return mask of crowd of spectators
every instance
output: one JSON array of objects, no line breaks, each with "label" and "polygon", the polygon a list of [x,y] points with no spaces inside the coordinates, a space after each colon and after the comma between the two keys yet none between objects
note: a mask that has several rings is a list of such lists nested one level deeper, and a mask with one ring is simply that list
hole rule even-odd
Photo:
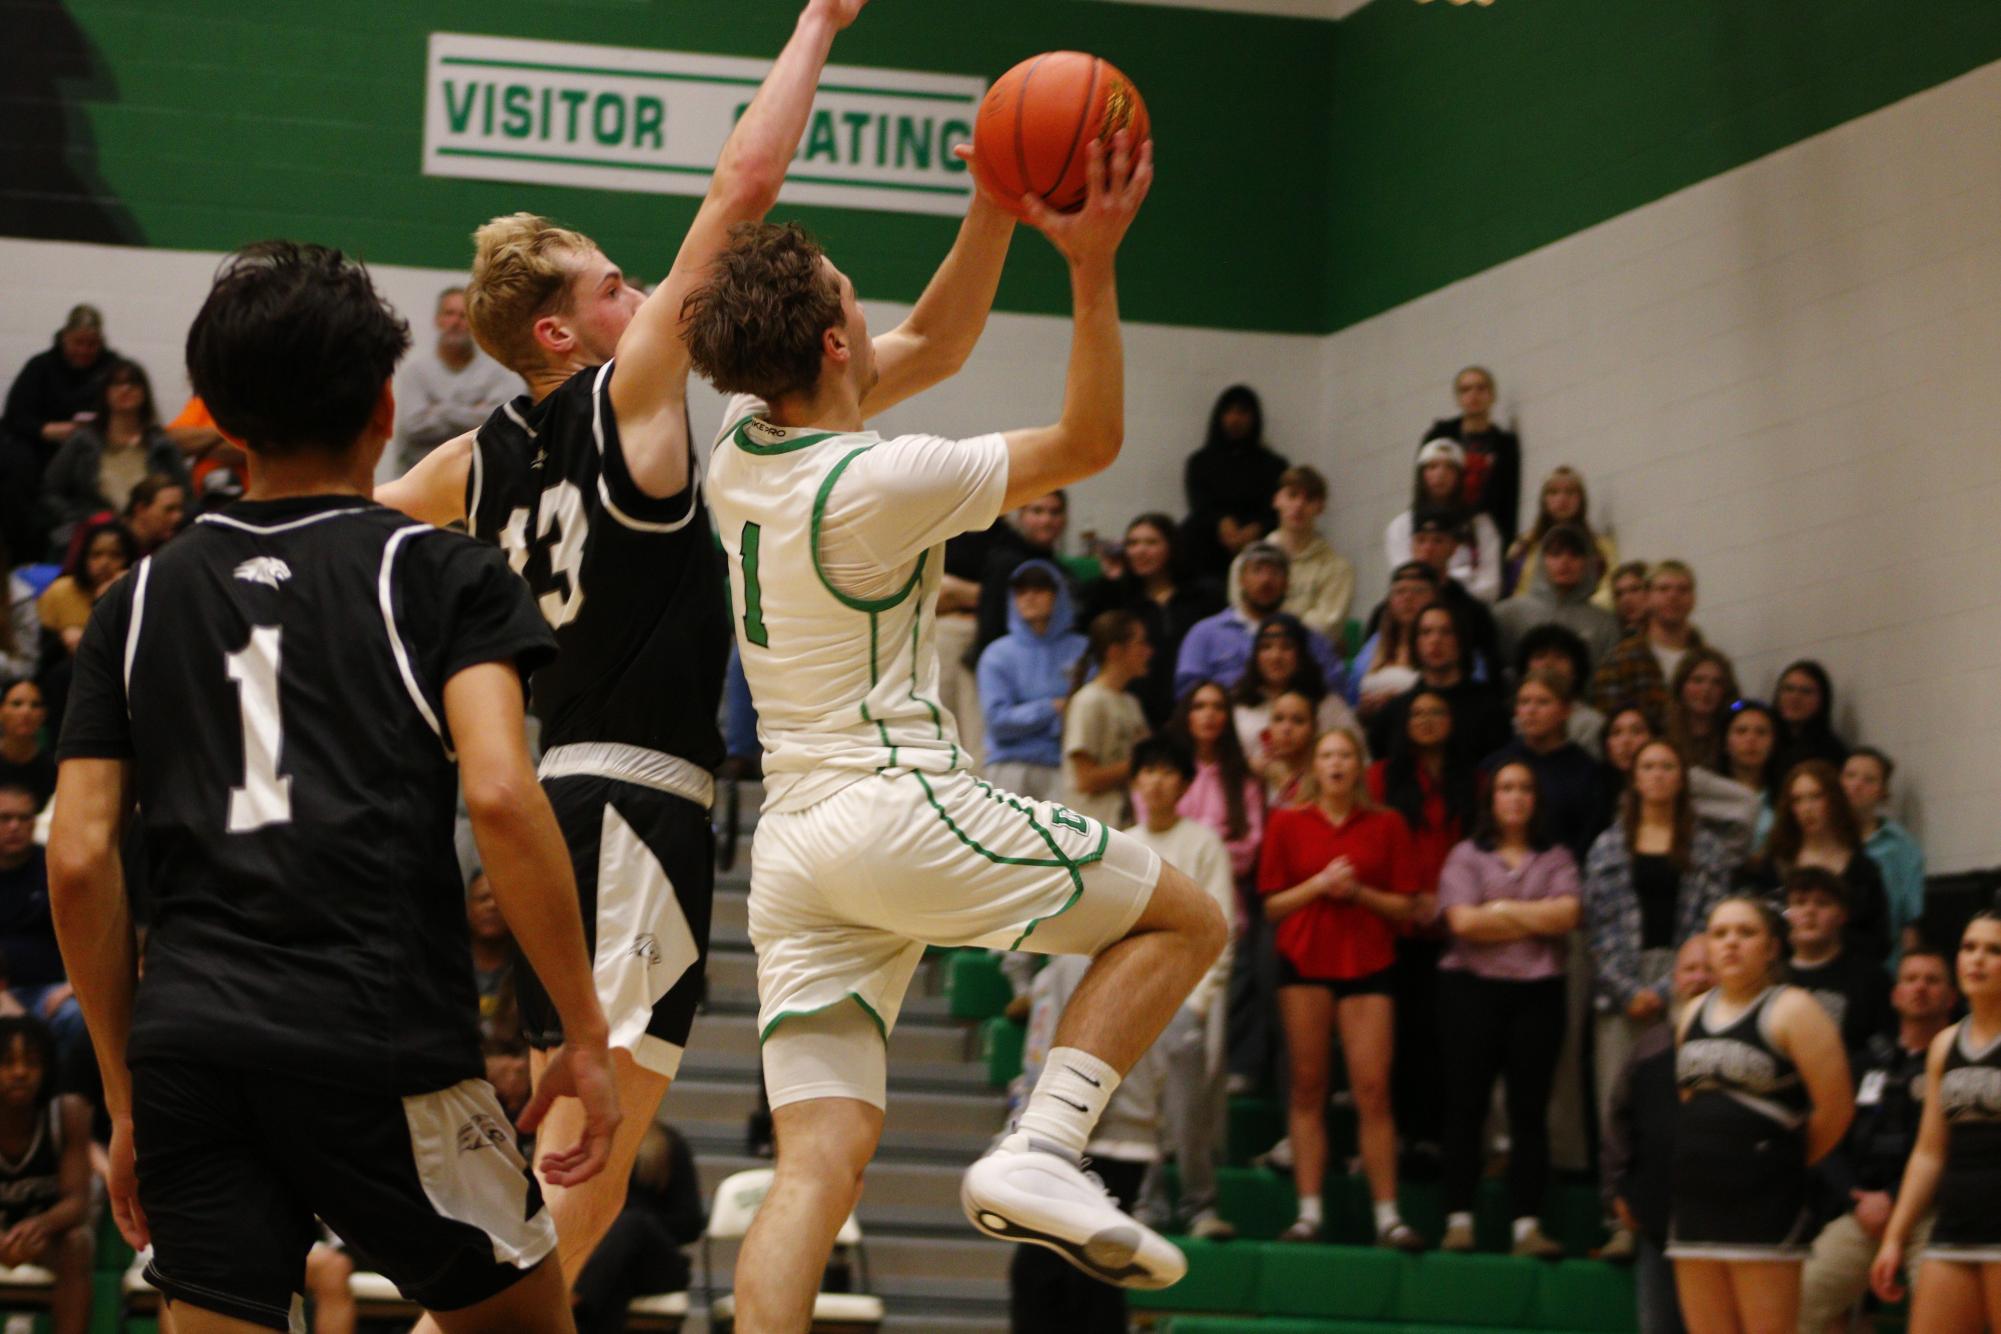
[{"label": "crowd of spectators", "polygon": [[[1225,1237],[1213,1186],[1225,1088],[1267,1092],[1285,1105],[1288,1136],[1271,1155],[1297,1182],[1296,1241],[1322,1236],[1330,1097],[1354,1110],[1359,1158],[1383,1245],[1472,1249],[1472,1192],[1496,1146],[1488,1114],[1501,1084],[1513,1250],[1553,1255],[1538,1218],[1553,1168],[1602,1167],[1615,1253],[1658,1261],[1664,1230],[1656,1106],[1670,1018],[1706,977],[1699,944],[1715,905],[1746,890],[1785,914],[1792,973],[1838,1024],[1856,1072],[1902,1069],[1951,1005],[1951,971],[1916,938],[1924,891],[1923,849],[1893,814],[1893,759],[1836,731],[1834,680],[1819,662],[1789,664],[1760,700],[1696,626],[1697,573],[1680,559],[1627,560],[1591,513],[1581,472],[1555,468],[1520,524],[1521,442],[1495,416],[1495,377],[1472,366],[1453,379],[1458,410],[1414,441],[1410,506],[1387,521],[1388,584],[1358,603],[1355,570],[1323,532],[1327,479],[1270,447],[1254,390],[1225,390],[1186,469],[1187,517],[1140,513],[1118,539],[1067,554],[1068,498],[1058,491],[947,547],[939,626],[950,656],[943,692],[995,784],[1130,828],[1211,889],[1234,923],[1234,947],[1163,1037],[1152,1158],[1180,1160],[1179,1220],[1143,1161],[1116,1186],[1154,1219]],[[195,401],[166,423],[144,370],[109,349],[100,312],[78,305],[8,391],[0,444],[0,561],[9,573],[0,657],[0,1013],[25,1015],[47,1035],[51,1088],[88,1060],[88,1038],[64,980],[34,828],[54,786],[51,750],[81,629],[103,592],[191,519],[239,494],[245,467]],[[460,290],[439,297],[436,344],[409,373],[396,452],[404,465],[474,423],[519,387],[469,345]],[[467,904],[489,1074],[511,1111],[527,1099],[528,1076],[505,927],[474,867]],[[1880,1233],[1888,1169],[1865,1144],[1831,1186],[1831,1227]],[[1398,1178],[1420,1171],[1442,1179],[1449,1212],[1443,1236],[1421,1236],[1397,1211]],[[686,1199],[630,1226],[635,1256],[687,1240]],[[642,1156],[650,1188],[689,1179],[684,1147]],[[1810,1292],[1858,1292],[1848,1271]],[[1076,981],[1049,969],[1042,1001]],[[0,1152],[17,1128],[0,1104]]]},{"label": "crowd of spectators", "polygon": [[[1744,893],[1780,912],[1791,978],[1827,1009],[1861,1075],[1911,1017],[1891,996],[1907,957],[1927,980],[1925,1014],[1937,1012],[1939,957],[1920,948],[1924,852],[1891,812],[1892,758],[1835,731],[1831,674],[1812,660],[1789,664],[1760,699],[1697,625],[1698,574],[1679,558],[1622,562],[1614,536],[1591,517],[1585,476],[1567,465],[1546,476],[1527,525],[1517,524],[1521,443],[1495,421],[1493,376],[1473,367],[1454,379],[1461,415],[1435,423],[1414,448],[1411,502],[1384,534],[1392,577],[1373,602],[1355,603],[1355,573],[1320,531],[1327,481],[1266,445],[1256,394],[1240,385],[1224,393],[1187,471],[1187,518],[1145,513],[1081,564],[1062,559],[1067,498],[1057,493],[978,536],[985,563],[972,614],[1009,629],[973,649],[991,780],[1125,826],[1216,880],[1236,930],[1228,978],[1198,996],[1162,1039],[1157,1157],[1181,1163],[1180,1216],[1157,1188],[1135,1188],[1147,1216],[1213,1237],[1230,1233],[1212,1191],[1224,1086],[1281,1100],[1289,1133],[1268,1159],[1295,1179],[1300,1214],[1287,1239],[1322,1237],[1330,1096],[1354,1113],[1357,1157],[1383,1245],[1472,1250],[1474,1185],[1501,1153],[1516,1254],[1560,1254],[1539,1221],[1552,1172],[1603,1168],[1610,1256],[1663,1264],[1665,1189],[1637,1108],[1649,1098],[1679,1005],[1711,984],[1701,945],[1716,906]],[[1407,1173],[1442,1180],[1449,1216],[1442,1236],[1422,1236],[1397,1212],[1397,1184]],[[1674,1285],[1654,1272],[1649,1329],[1673,1327]]]}]

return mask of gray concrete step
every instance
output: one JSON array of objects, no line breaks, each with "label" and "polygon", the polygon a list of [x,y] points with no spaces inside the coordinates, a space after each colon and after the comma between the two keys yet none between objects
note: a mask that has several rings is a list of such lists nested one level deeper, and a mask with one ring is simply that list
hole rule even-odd
[{"label": "gray concrete step", "polygon": [[[901,1162],[879,1158],[865,1171],[863,1194],[858,1216],[865,1233],[876,1228],[938,1236],[978,1236],[964,1217],[959,1202],[959,1181],[971,1159],[964,1163]],[[699,1156],[696,1162],[704,1199],[711,1199],[720,1182],[737,1171],[770,1166],[770,1162],[740,1154],[712,1153]]]}]

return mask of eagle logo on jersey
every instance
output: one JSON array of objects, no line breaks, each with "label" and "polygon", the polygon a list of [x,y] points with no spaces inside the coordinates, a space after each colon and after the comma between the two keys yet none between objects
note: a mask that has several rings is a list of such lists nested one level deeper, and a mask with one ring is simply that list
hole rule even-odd
[{"label": "eagle logo on jersey", "polygon": [[507,1133],[494,1118],[484,1113],[476,1113],[462,1124],[457,1133],[457,1145],[460,1152],[477,1151],[490,1145],[501,1146],[507,1143]]},{"label": "eagle logo on jersey", "polygon": [[264,584],[275,590],[280,586],[281,582],[291,577],[291,572],[285,561],[276,557],[257,556],[240,563],[234,570],[234,578],[248,582]]}]

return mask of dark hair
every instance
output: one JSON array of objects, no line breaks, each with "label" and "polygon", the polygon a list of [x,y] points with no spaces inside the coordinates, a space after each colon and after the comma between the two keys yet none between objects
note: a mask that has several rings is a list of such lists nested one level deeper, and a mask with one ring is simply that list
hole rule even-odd
[{"label": "dark hair", "polygon": [[1903,950],[1899,959],[1899,967],[1903,961],[1920,957],[1929,958],[1939,961],[1945,971],[1949,985],[1954,982],[1951,956],[1948,951],[1930,943],[1922,943]]},{"label": "dark hair", "polygon": [[[1303,622],[1288,613],[1278,612],[1265,617],[1254,632],[1251,657],[1244,672],[1230,693],[1231,703],[1252,706],[1268,703],[1280,694],[1291,692],[1302,694],[1317,707],[1327,692],[1325,681],[1311,650],[1309,633]],[[1296,662],[1292,677],[1270,692],[1265,688],[1257,663],[1258,650],[1268,635],[1285,637],[1294,647]]]},{"label": "dark hair", "polygon": [[1172,768],[1180,774],[1184,782],[1192,782],[1195,774],[1195,762],[1190,748],[1183,740],[1164,732],[1155,732],[1141,739],[1135,744],[1130,761],[1131,772],[1136,775],[1142,770],[1150,768]]},{"label": "dark hair", "polygon": [[167,473],[153,472],[146,475],[132,488],[123,514],[129,518],[140,509],[152,505],[162,491],[171,488],[185,489],[184,483],[178,478]]},{"label": "dark hair", "polygon": [[[14,619],[11,613],[11,605],[0,609],[0,644],[0,652],[11,657],[19,647],[15,639]],[[8,588],[8,576],[15,566],[4,534],[0,534],[0,588]],[[7,598],[1,601],[11,603],[11,591]]]},{"label": "dark hair", "polygon": [[[1669,688],[1668,729],[1678,748],[1691,764],[1715,771],[1724,766],[1723,739],[1731,705],[1741,694],[1730,658],[1718,650],[1703,645],[1688,649],[1678,664]],[[1720,668],[1724,676],[1724,697],[1714,716],[1710,718],[1710,728],[1706,739],[1699,739],[1682,700],[1682,692],[1694,673],[1703,666],[1712,664]]]},{"label": "dark hair", "polygon": [[1568,696],[1573,702],[1578,699],[1589,683],[1591,673],[1588,647],[1580,636],[1565,626],[1552,622],[1536,626],[1523,635],[1517,646],[1513,666],[1517,678],[1527,677],[1532,659],[1544,653],[1554,651],[1563,653],[1572,665],[1572,682]]},{"label": "dark hair", "polygon": [[239,250],[224,261],[188,333],[186,348],[190,380],[220,428],[258,453],[281,457],[315,450],[335,455],[344,454],[367,428],[396,365],[410,346],[409,328],[376,290],[365,267],[333,248],[271,240]]},{"label": "dark hair", "polygon": [[1852,907],[1853,897],[1851,889],[1844,877],[1821,866],[1796,866],[1785,875],[1782,891],[1784,897],[1789,898],[1795,894],[1819,893],[1830,897],[1845,910]]},{"label": "dark hair", "polygon": [[101,372],[96,384],[95,405],[97,416],[94,426],[99,433],[108,431],[111,412],[109,398],[114,381],[124,378],[134,379],[143,392],[144,400],[138,414],[142,431],[150,431],[158,426],[158,413],[149,377],[140,363],[122,358],[114,358]]},{"label": "dark hair", "polygon": [[1116,609],[1099,613],[1089,624],[1086,649],[1079,656],[1071,671],[1071,689],[1073,693],[1084,685],[1092,672],[1101,668],[1110,650],[1128,642],[1134,630],[1144,628],[1144,622],[1134,613]]},{"label": "dark hair", "polygon": [[24,1042],[39,1060],[43,1074],[35,1095],[36,1108],[46,1107],[57,1094],[58,1057],[55,1042],[47,1025],[35,1016],[24,1015],[0,1016],[0,1058],[9,1052],[17,1038]]},{"label": "dark hair", "polygon": [[1409,737],[1409,716],[1419,699],[1428,696],[1446,704],[1450,724],[1443,750],[1440,783],[1448,833],[1466,830],[1473,817],[1478,788],[1475,766],[1465,757],[1450,699],[1442,691],[1420,684],[1404,696],[1404,726],[1394,729],[1388,740],[1388,753],[1383,762],[1383,804],[1399,813],[1413,834],[1428,828],[1422,758]]},{"label": "dark hair", "polygon": [[[1144,525],[1155,530],[1167,548],[1167,558],[1163,568],[1172,583],[1178,587],[1184,580],[1180,537],[1176,520],[1162,512],[1151,511],[1139,514],[1125,525],[1124,533],[1128,538],[1133,528]],[[1132,588],[1136,597],[1141,580],[1128,568],[1122,580]]]},{"label": "dark hair", "polygon": [[[1635,775],[1639,757],[1652,747],[1662,746],[1674,755],[1681,770],[1682,782],[1674,801],[1673,818],[1673,837],[1668,856],[1678,871],[1687,871],[1694,839],[1695,821],[1687,760],[1672,742],[1657,732],[1652,740],[1645,743],[1635,755]],[[1623,838],[1629,855],[1637,855],[1637,839],[1642,816],[1642,803],[1635,779],[1629,778],[1620,800],[1619,815]],[[1614,713],[1615,718],[1626,710]]]},{"label": "dark hair", "polygon": [[769,402],[814,390],[823,367],[823,334],[843,323],[841,286],[821,265],[824,249],[797,223],[742,222],[731,228],[727,245],[712,264],[707,279],[684,299],[679,316],[693,366],[724,393],[752,393]]},{"label": "dark hair", "polygon": [[1765,853],[1770,861],[1780,866],[1789,865],[1797,858],[1804,840],[1804,833],[1792,808],[1792,791],[1801,778],[1810,778],[1819,785],[1828,804],[1830,833],[1855,856],[1864,855],[1859,823],[1840,783],[1838,773],[1827,760],[1809,759],[1793,765],[1784,776],[1774,802],[1774,822],[1767,839]]},{"label": "dark hair", "polygon": [[31,676],[24,675],[0,677],[0,702],[4,702],[5,698],[18,686],[27,685],[34,687],[38,694],[42,693],[40,682]]},{"label": "dark hair", "polygon": [[99,591],[91,581],[88,570],[90,549],[101,534],[109,533],[117,540],[123,552],[128,570],[137,562],[139,555],[136,540],[130,530],[118,519],[108,514],[99,514],[79,523],[72,538],[69,556],[64,571],[82,591],[94,595]]},{"label": "dark hair", "polygon": [[1895,771],[1895,763],[1887,754],[1875,746],[1867,745],[1859,745],[1850,750],[1847,759],[1864,758],[1875,762],[1881,770],[1883,784],[1887,788]]},{"label": "dark hair", "polygon": [[1322,474],[1310,465],[1297,465],[1288,468],[1282,473],[1279,482],[1279,490],[1296,490],[1310,501],[1325,502],[1328,496],[1328,486]]},{"label": "dark hair", "polygon": [[1264,421],[1261,402],[1256,392],[1249,385],[1235,384],[1224,390],[1212,407],[1203,448],[1229,448],[1232,443],[1222,431],[1222,418],[1230,408],[1240,406],[1249,408],[1254,418],[1248,442],[1253,447],[1262,445]]},{"label": "dark hair", "polygon": [[1533,801],[1526,836],[1529,847],[1536,852],[1545,851],[1554,845],[1547,831],[1540,785],[1533,766],[1526,759],[1513,759],[1500,764],[1488,777],[1480,804],[1473,840],[1482,850],[1492,852],[1498,844],[1500,831],[1494,811],[1494,800],[1500,774],[1510,768],[1519,768],[1529,776]]},{"label": "dark hair", "polygon": [[1788,932],[1784,917],[1770,901],[1757,895],[1739,892],[1726,895],[1713,904],[1704,918],[1705,928],[1723,906],[1735,904],[1747,905],[1753,910],[1767,934],[1774,943],[1773,959],[1768,968],[1768,980],[1777,980],[1783,973],[1787,954]]},{"label": "dark hair", "polygon": [[1563,523],[1554,526],[1544,535],[1540,549],[1545,556],[1560,550],[1582,557],[1588,557],[1592,554],[1591,545],[1584,531],[1573,523]]},{"label": "dark hair", "polygon": [[[1775,788],[1780,777],[1780,745],[1783,734],[1779,718],[1771,707],[1762,701],[1751,699],[1739,699],[1729,706],[1729,720],[1724,724],[1722,760],[1726,770],[1731,766],[1728,751],[1728,732],[1736,719],[1748,713],[1757,713],[1765,716],[1772,729],[1772,745],[1765,762],[1757,791],[1768,796]],[[1735,778],[1734,773],[1725,773],[1727,777]]]},{"label": "dark hair", "polygon": [[1473,671],[1473,655],[1468,633],[1463,619],[1457,610],[1448,603],[1438,600],[1428,605],[1419,612],[1412,625],[1413,653],[1418,632],[1425,617],[1434,613],[1442,613],[1447,617],[1454,634],[1458,651],[1458,671],[1470,679]]},{"label": "dark hair", "polygon": [[[35,790],[19,780],[0,780],[0,797],[15,796],[26,799],[32,811],[39,811],[43,803],[39,795]],[[4,976],[4,972],[0,972],[0,976]]]},{"label": "dark hair", "polygon": [[1191,756],[1199,754],[1188,721],[1195,696],[1205,688],[1214,688],[1224,697],[1224,725],[1216,741],[1216,759],[1223,785],[1226,807],[1226,841],[1243,838],[1249,830],[1249,814],[1244,797],[1244,788],[1250,777],[1250,769],[1232,719],[1228,691],[1216,679],[1204,678],[1193,683],[1178,699],[1166,731],[1189,748]]},{"label": "dark hair", "polygon": [[1777,687],[1789,675],[1798,672],[1812,677],[1821,692],[1821,704],[1815,714],[1796,726],[1779,717],[1780,748],[1789,760],[1801,760],[1812,757],[1844,758],[1846,749],[1833,732],[1831,721],[1835,700],[1831,679],[1823,665],[1812,659],[1801,659],[1790,663],[1775,678],[1774,701],[1779,697]]}]

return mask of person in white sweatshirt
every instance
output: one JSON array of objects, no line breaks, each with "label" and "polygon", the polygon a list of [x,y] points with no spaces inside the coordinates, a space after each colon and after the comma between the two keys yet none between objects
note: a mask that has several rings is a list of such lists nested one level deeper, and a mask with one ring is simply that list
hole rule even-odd
[{"label": "person in white sweatshirt", "polygon": [[1503,579],[1502,537],[1491,516],[1482,511],[1467,509],[1463,502],[1466,457],[1464,449],[1454,440],[1440,439],[1427,442],[1419,451],[1414,479],[1412,507],[1392,519],[1385,533],[1385,547],[1389,569],[1394,569],[1412,559],[1413,516],[1419,509],[1446,508],[1458,516],[1461,541],[1450,562],[1447,572],[1482,602],[1493,603],[1500,595]]},{"label": "person in white sweatshirt", "polygon": [[[1148,1059],[1161,1061],[1162,1156],[1172,1153],[1180,1165],[1179,1220],[1193,1236],[1219,1241],[1235,1235],[1234,1228],[1216,1213],[1216,1157],[1223,1131],[1226,1101],[1226,1005],[1233,949],[1226,948],[1160,1035]],[[1179,817],[1175,808],[1194,776],[1194,758],[1178,740],[1160,734],[1139,742],[1132,754],[1133,783],[1146,819],[1126,832],[1206,889],[1233,924],[1239,917],[1228,851],[1218,835],[1205,825]],[[1139,1205],[1140,1215],[1166,1218],[1168,1212],[1164,1173],[1157,1161],[1148,1174]]]}]

